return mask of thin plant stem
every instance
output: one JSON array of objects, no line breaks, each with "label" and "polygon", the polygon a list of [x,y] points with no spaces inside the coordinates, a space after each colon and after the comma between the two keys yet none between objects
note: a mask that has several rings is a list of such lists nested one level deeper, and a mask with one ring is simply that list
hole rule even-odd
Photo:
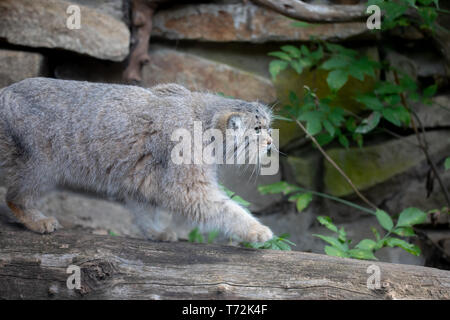
[{"label": "thin plant stem", "polygon": [[[352,202],[324,193],[323,193],[316,191],[311,190],[296,186],[297,187],[299,192],[307,192],[315,195],[342,203],[346,205],[362,211],[368,213],[375,215],[375,211],[372,210],[358,205]],[[294,192],[294,193],[298,193],[298,192]]]},{"label": "thin plant stem", "polygon": [[[425,130],[422,124],[420,119],[414,111],[410,109],[407,103],[406,98],[403,92],[400,95],[403,106],[412,114],[411,123],[419,144],[419,147],[424,153],[428,163],[430,166],[442,190],[446,200],[450,207],[450,197],[448,192],[444,184],[435,164],[431,158],[428,151],[428,143],[426,139]],[[399,79],[397,71],[393,70],[395,81],[398,86],[400,84]],[[416,119],[421,127],[421,133],[418,129],[414,119]]]},{"label": "thin plant stem", "polygon": [[299,120],[295,119],[294,120],[297,124],[304,132],[308,138],[310,138],[322,154],[331,165],[341,174],[357,195],[358,197],[370,207],[374,209],[374,210],[378,210],[377,206],[375,205],[370,201],[363,195],[360,192],[356,187],[351,180],[345,173],[323,149],[317,141],[314,136],[310,135],[309,133],[304,126]]}]

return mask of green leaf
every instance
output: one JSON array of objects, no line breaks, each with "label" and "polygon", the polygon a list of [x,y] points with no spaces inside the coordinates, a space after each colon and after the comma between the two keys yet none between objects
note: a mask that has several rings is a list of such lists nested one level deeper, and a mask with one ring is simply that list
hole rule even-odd
[{"label": "green leaf", "polygon": [[310,55],[310,52],[307,46],[306,45],[302,45],[301,48],[300,48],[303,55],[308,56]]},{"label": "green leaf", "polygon": [[406,91],[412,92],[417,91],[418,86],[414,79],[413,79],[409,76],[405,74],[400,80],[400,84],[405,92]]},{"label": "green leaf", "polygon": [[402,123],[399,118],[398,116],[398,112],[393,108],[385,108],[380,112],[382,113],[384,118],[391,123],[397,126],[397,127],[401,127]]},{"label": "green leaf", "polygon": [[290,245],[296,246],[296,244],[286,238],[289,238],[290,236],[290,234],[286,233],[283,234],[278,237],[279,242],[280,241],[282,241]]},{"label": "green leaf", "polygon": [[311,119],[307,121],[307,125],[306,128],[308,133],[312,136],[313,136],[321,132],[322,131],[322,127],[321,123],[320,118],[311,118]]},{"label": "green leaf", "polygon": [[284,45],[286,46],[282,46],[281,49],[282,50],[286,52],[291,56],[295,58],[299,58],[301,57],[301,53],[300,49],[294,46],[290,45]]},{"label": "green leaf", "polygon": [[251,206],[250,205],[251,203],[245,200],[241,197],[237,195],[235,195],[231,197],[232,200],[241,205],[245,207]]},{"label": "green leaf", "polygon": [[330,230],[336,232],[337,234],[338,230],[337,227],[333,224],[331,218],[327,216],[318,216],[317,219],[319,222],[319,223],[323,225]]},{"label": "green leaf", "polygon": [[290,122],[294,121],[293,119],[289,118],[279,115],[274,115],[273,118],[275,120],[289,121]]},{"label": "green leaf", "polygon": [[445,170],[450,170],[450,157],[447,157],[444,164]]},{"label": "green leaf", "polygon": [[392,95],[386,95],[383,97],[383,101],[387,103],[388,105],[393,107],[397,105],[401,102],[401,98],[399,94],[394,94]]},{"label": "green leaf", "polygon": [[287,68],[288,64],[288,62],[286,61],[278,60],[274,60],[270,62],[269,67],[269,71],[273,79],[275,80],[278,74],[282,71]]},{"label": "green leaf", "polygon": [[410,236],[414,236],[415,235],[414,231],[412,227],[396,227],[393,231],[393,233],[397,234],[397,235],[406,237]]},{"label": "green leaf", "polygon": [[328,118],[336,127],[340,127],[343,121],[345,121],[344,114],[345,111],[342,108],[338,107],[334,107],[331,112],[328,116]]},{"label": "green leaf", "polygon": [[331,90],[336,92],[344,86],[348,80],[348,71],[340,69],[338,69],[330,72],[327,77],[327,83]]},{"label": "green leaf", "polygon": [[287,237],[290,235],[286,234],[284,235],[279,237],[275,236],[275,237],[263,243],[257,242],[252,243],[248,242],[244,242],[240,243],[245,247],[259,249],[268,249],[277,250],[290,251],[291,249],[290,245],[295,245],[296,244],[282,237]]},{"label": "green leaf", "polygon": [[304,66],[301,62],[297,60],[294,60],[290,62],[291,67],[299,74],[301,74],[303,71]]},{"label": "green leaf", "polygon": [[377,219],[381,226],[388,231],[391,231],[394,225],[392,220],[391,218],[385,211],[377,209],[376,214]]},{"label": "green leaf", "polygon": [[410,253],[414,255],[419,256],[421,252],[420,248],[401,239],[389,237],[385,239],[385,244],[390,247],[399,247]]},{"label": "green leaf", "polygon": [[346,148],[350,147],[349,146],[349,142],[346,136],[342,134],[341,133],[338,137],[338,140],[341,144],[343,146]]},{"label": "green leaf", "polygon": [[398,95],[404,91],[404,88],[394,83],[388,82],[389,81],[384,81],[377,84],[377,87],[374,92],[379,95],[396,94]]},{"label": "green leaf", "polygon": [[313,234],[313,236],[317,237],[328,243],[334,247],[339,249],[343,251],[347,251],[348,250],[348,246],[345,244],[339,241],[339,239],[334,237],[321,235],[317,234]]},{"label": "green leaf", "polygon": [[278,248],[278,250],[289,251],[291,251],[291,247],[289,245],[282,241],[278,241],[275,243]]},{"label": "green leaf", "polygon": [[358,145],[361,149],[363,146],[363,138],[362,134],[356,133],[352,135],[353,140],[357,142]]},{"label": "green leaf", "polygon": [[346,67],[349,66],[350,62],[350,61],[347,57],[338,55],[336,55],[324,62],[320,67],[321,68],[326,70],[341,69]]},{"label": "green leaf", "polygon": [[423,97],[428,99],[432,97],[436,94],[437,90],[437,83],[426,88],[423,93]]},{"label": "green leaf", "polygon": [[310,57],[314,59],[317,62],[321,60],[323,58],[324,54],[323,47],[319,45],[317,50],[311,53]]},{"label": "green leaf", "polygon": [[420,224],[426,221],[427,216],[426,213],[419,209],[413,207],[405,209],[401,212],[397,223],[396,227],[409,227],[416,224]]},{"label": "green leaf", "polygon": [[383,109],[384,107],[383,103],[381,102],[379,98],[374,95],[370,95],[369,94],[365,95],[360,95],[356,97],[356,101],[357,101],[363,104],[369,109],[376,111],[379,111]]},{"label": "green leaf", "polygon": [[217,237],[219,235],[219,231],[217,230],[215,230],[208,233],[208,238],[207,242],[210,244],[214,242],[214,241]]},{"label": "green leaf", "polygon": [[352,63],[349,68],[350,74],[356,78],[362,81],[364,80],[364,74],[373,78],[377,77],[376,76],[375,68],[381,68],[381,66],[378,62],[371,60],[366,56],[364,56]]},{"label": "green leaf", "polygon": [[356,50],[348,49],[341,45],[330,43],[325,43],[326,48],[330,51],[334,53],[339,53],[339,54],[355,58],[357,55],[358,57],[358,53]]},{"label": "green leaf", "polygon": [[282,193],[286,195],[287,194],[300,190],[300,188],[294,185],[288,183],[284,181],[280,181],[275,183],[266,185],[262,185],[258,186],[258,190],[261,194],[265,195],[266,194],[273,194]]},{"label": "green leaf", "polygon": [[203,243],[204,241],[203,235],[199,232],[198,228],[194,228],[188,235],[188,241],[191,242]]},{"label": "green leaf", "polygon": [[323,123],[324,128],[325,128],[330,135],[330,136],[334,136],[335,132],[335,129],[333,125],[330,121],[326,120],[324,120]]},{"label": "green leaf", "polygon": [[351,64],[348,69],[349,75],[358,80],[363,81],[365,77],[363,70],[362,70],[355,64]]},{"label": "green leaf", "polygon": [[339,229],[338,236],[339,234],[338,239],[342,242],[346,242],[346,238],[347,234],[344,229],[344,227],[342,227]]},{"label": "green leaf", "polygon": [[286,61],[291,61],[291,58],[287,53],[279,51],[275,51],[277,52],[271,52],[267,55],[272,56],[273,56]]},{"label": "green leaf", "polygon": [[318,143],[322,146],[329,144],[330,142],[334,140],[334,137],[330,135],[327,133],[320,133],[315,137]]},{"label": "green leaf", "polygon": [[251,203],[245,200],[241,197],[237,195],[232,191],[225,187],[225,186],[221,184],[219,185],[222,191],[223,190],[227,195],[229,197],[234,201],[239,204],[245,207],[248,207]]},{"label": "green leaf", "polygon": [[365,118],[361,123],[356,129],[355,132],[358,133],[365,134],[373,130],[379,123],[381,118],[381,114],[379,112],[375,111],[370,114],[369,117]]},{"label": "green leaf", "polygon": [[308,206],[312,199],[312,194],[310,193],[303,193],[305,194],[300,194],[298,198],[296,203],[297,211],[300,212],[302,211]]},{"label": "green leaf", "polygon": [[354,247],[356,248],[365,250],[369,250],[371,251],[375,249],[377,243],[374,241],[370,239],[363,239]]},{"label": "green leaf", "polygon": [[321,119],[323,114],[321,111],[315,110],[313,111],[309,111],[302,113],[298,119],[298,120],[303,121],[309,122],[310,121],[316,121],[316,120],[320,122]]},{"label": "green leaf", "polygon": [[343,258],[348,257],[348,254],[344,251],[334,247],[329,246],[325,246],[324,249],[325,253],[330,256],[343,257]]},{"label": "green leaf", "polygon": [[378,242],[380,239],[381,238],[379,233],[376,228],[372,227],[371,226],[371,230],[375,237]]},{"label": "green leaf", "polygon": [[376,258],[371,250],[359,249],[352,249],[348,251],[348,255],[349,254],[351,258],[361,259],[368,260],[377,260],[377,258]]}]

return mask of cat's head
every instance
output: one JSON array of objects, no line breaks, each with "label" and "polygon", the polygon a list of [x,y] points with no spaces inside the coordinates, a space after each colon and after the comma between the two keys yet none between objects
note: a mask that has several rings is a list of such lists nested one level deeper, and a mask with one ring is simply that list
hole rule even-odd
[{"label": "cat's head", "polygon": [[272,115],[271,111],[266,105],[256,102],[250,102],[234,99],[228,99],[227,104],[216,115],[216,128],[221,130],[225,138],[224,143],[224,147],[227,157],[233,156],[238,157],[247,156],[246,163],[257,164],[260,158],[269,152],[272,147],[271,127]]}]

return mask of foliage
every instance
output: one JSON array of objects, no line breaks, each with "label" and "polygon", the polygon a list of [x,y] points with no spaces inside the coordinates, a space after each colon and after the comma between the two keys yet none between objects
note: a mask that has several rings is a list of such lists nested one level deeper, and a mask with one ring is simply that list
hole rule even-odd
[{"label": "foliage", "polygon": [[246,208],[250,205],[250,202],[249,202],[245,200],[241,197],[235,193],[224,186],[222,185],[220,185],[220,187],[227,195],[229,197],[234,201],[242,206]]},{"label": "foliage", "polygon": [[[301,99],[292,90],[289,95],[289,103],[281,108],[278,119],[289,120],[295,119],[306,123],[306,128],[309,134],[316,137],[317,141],[323,146],[337,139],[345,148],[350,146],[349,136],[361,147],[363,143],[363,136],[370,133],[379,126],[381,120],[383,119],[398,127],[407,126],[410,122],[410,112],[402,102],[402,96],[413,101],[420,100],[427,104],[431,104],[431,98],[436,92],[438,86],[432,85],[419,92],[419,87],[412,78],[385,63],[376,62],[365,55],[337,44],[315,41],[313,50],[304,45],[297,47],[292,45],[282,46],[280,51],[272,52],[268,54],[278,58],[270,63],[269,70],[274,80],[280,72],[290,67],[300,74],[306,69],[313,70],[317,68],[328,71],[327,83],[331,93],[324,97],[318,97],[310,88],[305,87],[306,91]],[[352,78],[363,82],[368,77],[374,79],[376,83],[373,92],[365,93],[357,93],[350,98],[364,107],[364,111],[361,116],[351,113],[337,103],[338,91]],[[388,72],[396,72],[400,74],[398,83],[387,80],[378,80],[377,76],[381,71]]]},{"label": "foliage", "polygon": [[[363,146],[364,135],[370,134],[386,122],[398,127],[410,126],[411,116],[406,101],[420,101],[426,104],[431,104],[431,99],[437,91],[437,85],[432,85],[422,90],[412,78],[385,62],[378,62],[355,50],[336,44],[314,40],[311,46],[302,45],[298,47],[291,45],[282,46],[279,50],[268,54],[276,58],[269,64],[269,71],[274,81],[283,70],[291,68],[301,75],[305,70],[312,71],[320,69],[328,72],[326,80],[330,93],[320,98],[314,91],[305,86],[305,94],[300,97],[292,90],[289,95],[289,103],[281,108],[280,113],[276,118],[280,120],[304,122],[308,134],[315,137],[318,144],[325,145],[335,140],[348,149],[350,145],[350,137],[359,147]],[[373,253],[383,247],[399,247],[417,256],[420,252],[419,248],[399,238],[390,236],[392,234],[403,237],[414,236],[412,226],[424,222],[427,214],[417,208],[409,208],[402,211],[395,226],[389,214],[379,209],[375,211],[360,206],[345,200],[318,192],[308,190],[283,182],[258,187],[261,194],[282,193],[295,203],[299,212],[305,209],[311,201],[313,194],[337,201],[375,215],[382,228],[387,231],[383,239],[374,227],[375,240],[365,238],[352,249],[344,228],[338,229],[328,217],[319,217],[319,222],[337,234],[337,238],[320,235],[315,235],[328,243],[324,251],[329,255],[362,259],[376,259]],[[369,0],[368,5],[378,5],[384,13],[383,30],[412,25],[434,32],[437,26],[436,20],[439,9],[439,0],[400,0],[396,1],[378,0]],[[371,79],[376,83],[372,92],[357,92],[350,98],[362,106],[364,110],[359,114],[351,113],[338,103],[338,93],[351,79],[362,82]],[[445,162],[446,171],[450,168],[450,157]],[[300,23],[297,27],[306,27]]]},{"label": "foliage", "polygon": [[341,257],[347,257],[361,259],[376,259],[374,252],[384,247],[399,247],[412,254],[416,255],[420,255],[420,249],[416,246],[411,244],[406,241],[399,238],[389,236],[392,234],[403,237],[410,237],[415,235],[412,226],[418,224],[422,223],[426,220],[427,214],[416,208],[409,208],[402,211],[395,225],[389,214],[382,210],[372,211],[347,201],[331,196],[312,191],[307,192],[302,188],[283,181],[271,184],[259,186],[258,189],[261,194],[274,194],[281,193],[289,197],[289,201],[297,201],[297,209],[300,213],[304,208],[298,204],[297,195],[311,197],[313,193],[339,201],[356,208],[374,214],[381,227],[386,230],[385,236],[381,238],[379,232],[374,227],[372,230],[375,236],[375,240],[369,239],[364,239],[354,247],[350,248],[351,240],[347,239],[347,234],[343,228],[338,229],[332,222],[329,217],[318,217],[318,221],[327,228],[333,232],[337,233],[337,237],[315,234],[314,236],[318,237],[330,244],[325,247],[325,253],[329,255]]},{"label": "foliage", "polygon": [[436,21],[439,9],[439,0],[399,0],[395,1],[389,0],[368,0],[368,6],[377,4],[384,13],[384,17],[382,25],[382,30],[388,30],[397,27],[402,27],[414,25],[421,29],[434,31],[436,27]]},{"label": "foliage", "polygon": [[338,235],[334,237],[317,234],[313,234],[329,244],[324,249],[326,254],[339,257],[347,257],[361,259],[376,260],[374,252],[384,247],[398,247],[416,256],[420,255],[420,248],[402,239],[389,235],[394,234],[403,237],[408,237],[415,236],[413,225],[422,223],[426,220],[427,214],[416,208],[407,208],[401,212],[395,226],[391,217],[385,211],[379,210],[376,211],[376,216],[379,223],[386,232],[382,239],[377,229],[372,227],[372,231],[374,235],[375,239],[364,239],[352,248],[350,248],[351,240],[347,239],[347,234],[342,226],[339,230],[329,217],[320,216],[317,218],[320,223],[327,228]]},{"label": "foliage", "polygon": [[263,243],[256,242],[256,243],[245,242],[241,243],[244,246],[249,248],[264,249],[281,250],[286,251],[290,251],[291,249],[290,245],[296,246],[294,245],[296,244],[292,242],[287,239],[291,236],[288,234],[283,234],[279,236],[274,236],[274,238]]},{"label": "foliage", "polygon": [[312,200],[312,192],[307,192],[301,193],[301,188],[283,181],[272,184],[259,186],[258,189],[261,194],[273,194],[282,193],[285,195],[291,195],[288,199],[290,201],[296,203],[296,207],[298,212],[303,211],[309,204]]},{"label": "foliage", "polygon": [[[203,235],[199,230],[198,228],[194,228],[189,234],[188,237],[188,241],[194,243],[204,243],[205,241]],[[211,242],[212,244],[217,236],[218,236],[219,232],[220,231],[215,230],[208,233],[207,243],[211,244]]]}]

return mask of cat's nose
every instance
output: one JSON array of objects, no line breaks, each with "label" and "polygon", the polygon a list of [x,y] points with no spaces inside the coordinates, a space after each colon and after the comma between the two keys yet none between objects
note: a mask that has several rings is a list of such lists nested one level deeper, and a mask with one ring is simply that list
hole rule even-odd
[{"label": "cat's nose", "polygon": [[271,145],[272,141],[271,137],[270,139],[269,137],[267,140],[267,145]]}]

